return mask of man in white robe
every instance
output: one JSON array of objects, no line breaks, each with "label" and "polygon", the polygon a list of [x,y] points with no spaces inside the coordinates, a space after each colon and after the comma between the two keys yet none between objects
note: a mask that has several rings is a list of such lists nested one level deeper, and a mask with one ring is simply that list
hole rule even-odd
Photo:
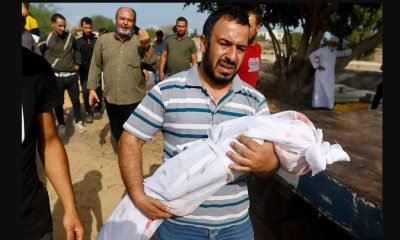
[{"label": "man in white robe", "polygon": [[336,50],[339,39],[333,35],[329,40],[327,46],[320,48],[313,52],[309,55],[309,59],[312,65],[315,70],[315,78],[313,94],[312,99],[312,107],[315,108],[329,109],[333,109],[334,105],[335,96],[334,92],[335,80],[335,66],[337,57],[344,57],[348,56],[352,54],[352,49],[340,50]]}]

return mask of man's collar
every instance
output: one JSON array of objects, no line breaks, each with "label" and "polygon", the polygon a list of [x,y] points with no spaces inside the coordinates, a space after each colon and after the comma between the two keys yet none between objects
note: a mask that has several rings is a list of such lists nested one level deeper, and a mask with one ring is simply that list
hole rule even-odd
[{"label": "man's collar", "polygon": [[86,36],[86,35],[82,33],[82,35],[81,36],[86,39],[92,39],[96,37],[97,36],[93,33],[92,33],[88,36]]},{"label": "man's collar", "polygon": [[68,34],[65,30],[62,34],[63,35],[59,35],[54,31],[52,31],[52,33],[55,37],[56,36],[60,38],[64,38],[67,37],[69,33]]},{"label": "man's collar", "polygon": [[186,33],[183,37],[178,37],[176,33],[174,36],[174,38],[176,38],[178,40],[182,40],[186,38],[187,37]]},{"label": "man's collar", "polygon": [[[116,40],[121,41],[121,39],[117,36],[119,36],[117,32],[116,31],[112,32],[114,33],[114,37]],[[129,35],[122,41],[124,42],[130,40],[130,39],[133,35],[133,33]]]}]

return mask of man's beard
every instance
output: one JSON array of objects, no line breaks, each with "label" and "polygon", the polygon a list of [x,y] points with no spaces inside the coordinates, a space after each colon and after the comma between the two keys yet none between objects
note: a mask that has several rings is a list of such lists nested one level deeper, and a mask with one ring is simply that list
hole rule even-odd
[{"label": "man's beard", "polygon": [[92,36],[92,32],[87,33],[83,32],[83,34],[85,37],[89,37]]},{"label": "man's beard", "polygon": [[131,36],[133,34],[132,29],[129,31],[128,32],[122,31],[122,28],[118,27],[115,28],[115,29],[117,33],[117,34],[125,36]]},{"label": "man's beard", "polygon": [[186,34],[186,32],[180,33],[178,32],[176,33],[177,37],[181,38],[185,36]]},{"label": "man's beard", "polygon": [[[208,47],[205,52],[204,57],[202,62],[205,73],[210,80],[214,83],[218,85],[224,85],[228,83],[232,82],[232,81],[236,74],[236,71],[231,77],[227,76],[216,76],[213,71],[213,69],[214,69],[210,60],[210,52],[209,47]],[[234,66],[237,71],[237,65],[235,62]],[[210,43],[208,43],[208,46],[210,46]]]}]

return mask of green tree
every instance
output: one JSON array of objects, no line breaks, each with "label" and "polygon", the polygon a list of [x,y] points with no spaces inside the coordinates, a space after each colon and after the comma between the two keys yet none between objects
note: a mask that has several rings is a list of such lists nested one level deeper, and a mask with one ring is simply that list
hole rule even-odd
[{"label": "green tree", "polygon": [[102,15],[92,15],[91,18],[93,22],[93,30],[96,31],[100,28],[105,27],[109,32],[114,31],[115,26],[113,20]]},{"label": "green tree", "polygon": [[[356,30],[367,29],[368,35],[363,36],[363,38],[352,46],[353,51],[352,55],[337,61],[336,69],[341,70],[352,60],[364,53],[371,51],[382,42],[383,27],[382,10],[382,4],[378,2],[354,3],[324,2],[288,2],[284,3],[266,2],[244,4],[237,3],[242,9],[255,9],[261,13],[263,21],[263,26],[266,28],[272,39],[272,44],[276,58],[272,71],[276,78],[276,84],[275,88],[277,97],[291,103],[309,105],[311,99],[313,79],[313,70],[308,58],[310,53],[320,47],[321,42],[325,33],[329,32],[337,36],[342,40],[350,36]],[[211,12],[221,7],[225,3],[217,2],[203,2],[198,5],[198,12]],[[298,48],[294,52],[292,35],[290,34],[291,29],[295,29],[300,26],[303,30]],[[276,27],[280,27],[284,32],[284,40],[285,44],[282,47],[272,31]],[[188,1],[184,5],[196,4]]]},{"label": "green tree", "polygon": [[172,29],[175,24],[167,24],[169,25],[164,25],[159,28],[163,31],[164,35],[165,36],[169,35],[173,33]]},{"label": "green tree", "polygon": [[52,4],[50,3],[37,3],[35,4],[31,4],[29,9],[30,15],[31,15],[37,20],[41,34],[49,32],[52,30],[51,25],[51,16],[59,10]]},{"label": "green tree", "polygon": [[155,28],[151,27],[152,28],[147,28],[146,30],[148,33],[151,40],[154,41],[156,37],[156,32],[157,30]]},{"label": "green tree", "polygon": [[264,39],[266,38],[260,35],[259,34],[256,38],[256,41],[259,42],[265,42],[268,40]]},{"label": "green tree", "polygon": [[[302,34],[298,32],[292,32],[290,33],[291,43],[292,49],[298,49],[300,45],[301,39]],[[282,40],[282,43],[286,44],[287,39],[289,39],[288,37],[284,36]]]},{"label": "green tree", "polygon": [[190,34],[189,38],[190,36],[190,38],[199,37],[198,32],[197,34],[197,29],[194,29],[194,31]]}]

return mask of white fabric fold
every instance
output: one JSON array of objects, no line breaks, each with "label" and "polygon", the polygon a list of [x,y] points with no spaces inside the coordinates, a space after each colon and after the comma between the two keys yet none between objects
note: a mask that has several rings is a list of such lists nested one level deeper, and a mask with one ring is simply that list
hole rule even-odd
[{"label": "white fabric fold", "polygon": [[[263,140],[273,142],[274,148],[279,160],[281,169],[291,174],[302,175],[310,171],[314,175],[326,169],[327,164],[331,164],[338,161],[350,161],[349,155],[338,144],[330,145],[330,143],[323,140],[322,129],[316,129],[312,122],[303,114],[295,111],[285,111],[265,116],[247,116],[227,121],[210,128],[208,132],[208,139],[196,141],[176,147],[181,152],[161,165],[154,174],[144,180],[144,189],[146,194],[159,200],[171,208],[170,212],[177,216],[184,216],[189,214],[224,185],[232,181],[241,174],[231,172],[228,166],[232,162],[225,154],[228,150],[233,151],[229,144],[240,134],[250,137],[261,144]],[[163,220],[149,221],[135,206],[127,194],[113,212],[102,228],[96,239],[101,240],[117,240],[131,239],[148,240],[156,230]]]}]

